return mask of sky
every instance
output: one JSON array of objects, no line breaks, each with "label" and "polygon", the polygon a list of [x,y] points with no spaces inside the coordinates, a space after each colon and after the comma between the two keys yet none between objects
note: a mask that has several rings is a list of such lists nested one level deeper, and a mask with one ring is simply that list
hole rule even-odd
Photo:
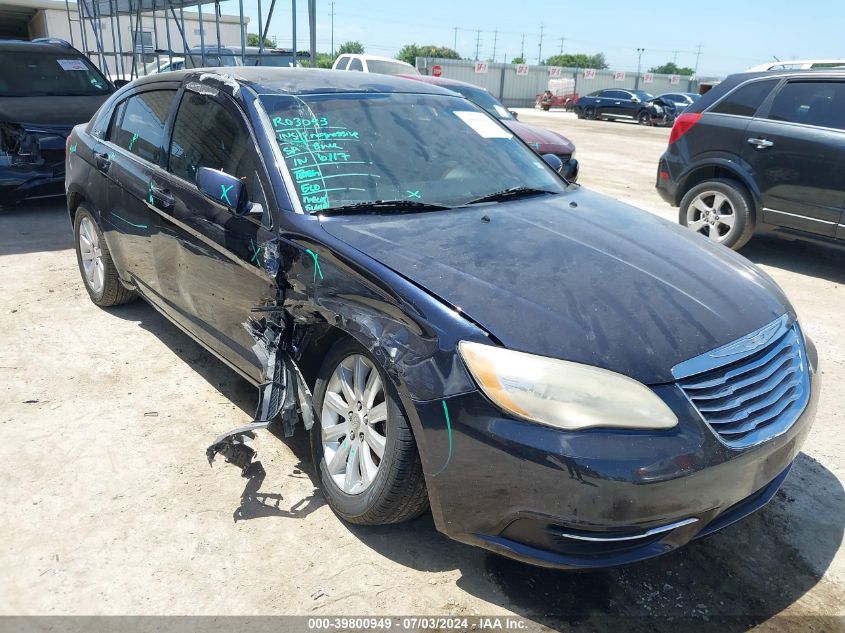
[{"label": "sky", "polygon": [[[455,47],[463,57],[475,58],[477,45],[480,59],[495,57],[496,61],[510,60],[524,50],[528,63],[535,64],[540,54],[545,58],[561,51],[573,53],[604,53],[612,70],[637,71],[637,48],[643,48],[642,70],[670,61],[694,68],[700,44],[699,76],[722,76],[777,58],[781,60],[845,57],[842,32],[845,22],[845,1],[836,0],[721,0],[652,2],[532,0],[521,2],[505,0],[334,0],[334,47],[350,39],[362,42],[367,53],[393,57],[405,43],[431,44]],[[291,1],[278,0],[268,35],[276,37],[279,47],[291,45]],[[317,0],[317,50],[330,52],[332,0]],[[297,0],[297,48],[308,49],[307,1]],[[251,31],[256,31],[257,0],[244,0],[245,14],[250,17]],[[221,12],[238,15],[237,1],[221,2]],[[262,7],[265,18],[271,0],[263,0]],[[541,25],[543,30],[542,50],[540,46]]]}]

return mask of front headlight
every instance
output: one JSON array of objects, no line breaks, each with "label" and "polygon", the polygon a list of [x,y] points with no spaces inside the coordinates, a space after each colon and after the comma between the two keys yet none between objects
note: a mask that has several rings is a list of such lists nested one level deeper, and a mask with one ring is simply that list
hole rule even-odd
[{"label": "front headlight", "polygon": [[675,426],[679,420],[663,401],[644,385],[633,379],[614,372],[583,364],[544,357],[462,340],[459,345],[460,354],[481,389],[498,406],[517,417],[565,430],[575,430],[603,427],[634,429],[667,429]]}]

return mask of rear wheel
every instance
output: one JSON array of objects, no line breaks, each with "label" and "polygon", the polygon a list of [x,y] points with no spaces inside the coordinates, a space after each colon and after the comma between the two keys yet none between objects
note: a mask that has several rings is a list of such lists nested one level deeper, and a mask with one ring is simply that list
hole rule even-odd
[{"label": "rear wheel", "polygon": [[93,213],[83,204],[78,207],[74,220],[75,245],[78,263],[85,287],[92,301],[100,307],[111,307],[135,300],[137,295],[122,284],[102,233]]},{"label": "rear wheel", "polygon": [[428,502],[421,463],[411,429],[392,386],[382,369],[363,347],[351,339],[342,339],[330,350],[321,368],[314,390],[314,406],[319,415],[311,431],[312,454],[325,497],[332,508],[340,517],[352,523],[374,525],[401,522],[415,518],[427,508]]},{"label": "rear wheel", "polygon": [[691,188],[682,199],[679,214],[679,220],[681,224],[718,242],[735,250],[739,249],[747,243],[754,231],[753,204],[746,188],[736,181],[724,179],[715,179],[703,182]]}]

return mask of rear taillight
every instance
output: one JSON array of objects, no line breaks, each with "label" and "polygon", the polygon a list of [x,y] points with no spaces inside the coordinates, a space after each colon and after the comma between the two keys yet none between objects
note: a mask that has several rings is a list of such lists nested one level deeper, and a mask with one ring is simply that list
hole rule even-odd
[{"label": "rear taillight", "polygon": [[702,115],[701,113],[682,113],[675,121],[669,137],[669,144],[671,145],[688,132],[700,119]]}]

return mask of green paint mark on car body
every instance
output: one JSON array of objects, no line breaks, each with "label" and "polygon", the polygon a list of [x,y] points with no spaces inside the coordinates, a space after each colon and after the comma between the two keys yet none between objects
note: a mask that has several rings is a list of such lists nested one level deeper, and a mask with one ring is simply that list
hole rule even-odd
[{"label": "green paint mark on car body", "polygon": [[133,147],[134,144],[138,138],[138,134],[134,133],[132,138],[127,148],[131,151]]},{"label": "green paint mark on car body", "polygon": [[229,206],[233,206],[228,196],[228,192],[235,186],[231,185],[227,187],[221,183],[221,192],[220,197],[221,201],[225,201]]},{"label": "green paint mark on car body", "polygon": [[318,254],[310,249],[306,249],[306,251],[313,259],[315,268],[314,269],[314,276],[313,280],[315,284],[318,273],[321,280],[325,278],[324,277],[319,263]]},{"label": "green paint mark on car body", "polygon": [[144,224],[140,224],[134,223],[113,212],[112,211],[112,215],[127,224],[134,227],[144,229],[149,229],[148,225]]},{"label": "green paint mark on car body", "polygon": [[453,439],[450,418],[448,408],[445,400],[441,400],[444,413],[448,435],[448,453],[445,461],[442,467],[436,472],[430,476],[436,476],[442,473],[448,465],[451,459],[453,447]]}]

